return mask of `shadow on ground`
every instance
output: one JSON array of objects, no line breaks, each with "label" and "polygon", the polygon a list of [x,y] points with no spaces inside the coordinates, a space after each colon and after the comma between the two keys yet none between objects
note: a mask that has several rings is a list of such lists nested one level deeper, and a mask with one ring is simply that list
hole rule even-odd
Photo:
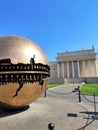
[{"label": "shadow on ground", "polygon": [[22,108],[13,110],[9,110],[1,108],[0,109],[0,118],[7,117],[5,116],[10,116],[16,114],[18,114],[27,110],[31,107],[29,106],[29,105]]},{"label": "shadow on ground", "polygon": [[94,115],[98,116],[98,112],[90,112],[86,111],[88,112],[84,111],[79,113],[83,113],[89,115]]},{"label": "shadow on ground", "polygon": [[84,130],[92,123],[96,120],[98,120],[98,112],[90,112],[86,111],[88,112],[84,111],[79,113],[87,114],[87,117],[82,118],[85,119],[85,125],[78,129],[76,130]]}]

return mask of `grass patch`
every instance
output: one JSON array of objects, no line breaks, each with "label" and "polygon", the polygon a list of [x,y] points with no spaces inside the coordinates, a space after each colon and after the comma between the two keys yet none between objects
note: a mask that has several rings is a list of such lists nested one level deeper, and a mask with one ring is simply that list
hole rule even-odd
[{"label": "grass patch", "polygon": [[97,96],[98,94],[98,84],[83,84],[81,90],[80,89],[81,94],[85,94],[92,95],[95,93]]},{"label": "grass patch", "polygon": [[48,84],[47,88],[51,88],[56,87],[63,85],[64,84]]}]

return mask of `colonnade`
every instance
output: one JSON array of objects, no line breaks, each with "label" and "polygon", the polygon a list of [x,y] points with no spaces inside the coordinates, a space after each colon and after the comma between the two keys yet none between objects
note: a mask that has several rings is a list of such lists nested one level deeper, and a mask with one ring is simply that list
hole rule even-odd
[{"label": "colonnade", "polygon": [[95,73],[96,76],[96,67],[95,60],[93,60],[93,65],[94,65],[92,68],[92,64],[90,60],[84,60],[80,61],[78,60],[76,61],[68,61],[64,62],[66,61],[58,62],[57,63],[57,74],[58,78],[74,78],[79,77],[77,78],[84,77],[92,77],[92,75],[95,75],[91,73],[93,72],[91,71],[95,71],[92,73]]}]

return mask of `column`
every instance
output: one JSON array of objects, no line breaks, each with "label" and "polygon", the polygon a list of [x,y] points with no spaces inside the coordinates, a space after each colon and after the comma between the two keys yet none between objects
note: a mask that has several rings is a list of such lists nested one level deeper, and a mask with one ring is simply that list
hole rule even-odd
[{"label": "column", "polygon": [[88,63],[89,75],[90,78],[91,76],[91,63],[89,59]]},{"label": "column", "polygon": [[82,60],[83,64],[83,76],[85,77],[86,76],[85,73],[86,73],[85,70],[85,62],[83,61]]},{"label": "column", "polygon": [[64,62],[62,62],[62,76],[64,79]]},{"label": "column", "polygon": [[57,64],[57,73],[59,79],[60,77],[60,66],[58,62]]},{"label": "column", "polygon": [[96,77],[98,77],[98,72],[97,65],[97,61],[95,59],[95,67]]},{"label": "column", "polygon": [[72,75],[74,79],[74,62],[72,60]]},{"label": "column", "polygon": [[67,62],[67,78],[69,78],[69,62]]},{"label": "column", "polygon": [[77,61],[78,71],[78,77],[80,77],[80,70],[79,61]]}]

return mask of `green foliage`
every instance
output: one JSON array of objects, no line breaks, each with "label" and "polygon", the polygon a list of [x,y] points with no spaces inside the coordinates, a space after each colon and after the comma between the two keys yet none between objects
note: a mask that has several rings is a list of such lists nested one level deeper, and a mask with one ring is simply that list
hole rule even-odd
[{"label": "green foliage", "polygon": [[63,84],[48,84],[47,88],[51,88],[60,86],[61,85]]},{"label": "green foliage", "polygon": [[98,94],[98,84],[83,84],[81,90],[80,89],[81,94],[85,94],[92,95],[95,93],[97,96]]}]

